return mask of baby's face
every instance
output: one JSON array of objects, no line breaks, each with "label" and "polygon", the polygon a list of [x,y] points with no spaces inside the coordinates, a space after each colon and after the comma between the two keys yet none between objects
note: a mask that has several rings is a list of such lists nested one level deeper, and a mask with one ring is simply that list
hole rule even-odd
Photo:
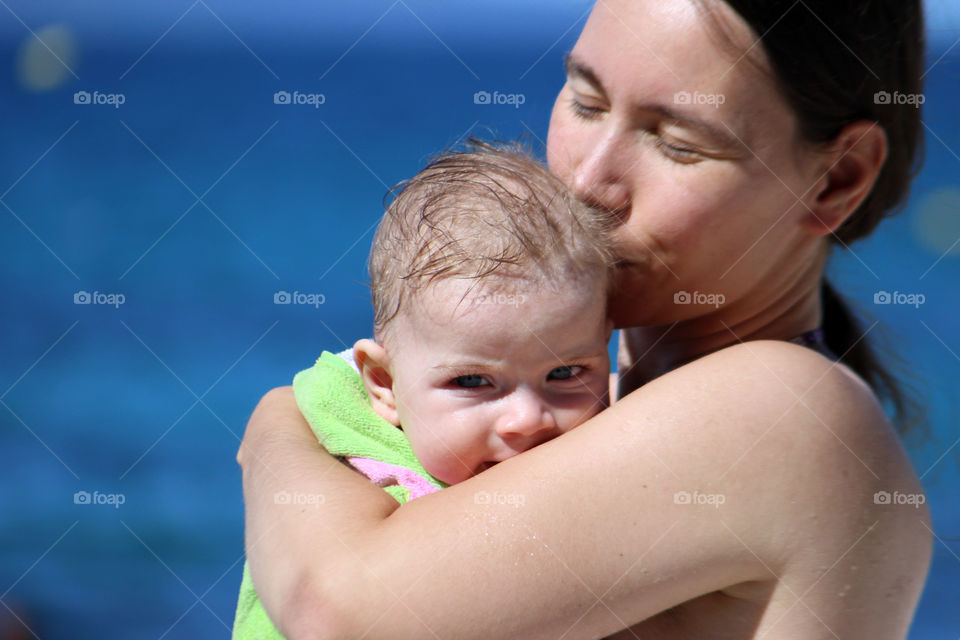
[{"label": "baby's face", "polygon": [[609,360],[607,350],[610,328],[605,312],[605,296],[602,283],[564,284],[559,290],[519,280],[497,279],[502,288],[492,289],[472,280],[448,279],[430,285],[392,322],[389,349],[393,390],[401,424],[419,460],[432,475],[449,484],[460,482],[493,465],[572,429],[606,406],[609,383]]}]

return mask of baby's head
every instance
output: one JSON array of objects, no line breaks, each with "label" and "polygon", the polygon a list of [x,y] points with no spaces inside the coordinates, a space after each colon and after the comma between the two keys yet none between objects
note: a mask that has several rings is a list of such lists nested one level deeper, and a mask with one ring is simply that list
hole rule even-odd
[{"label": "baby's head", "polygon": [[612,326],[605,316],[610,258],[602,217],[577,201],[557,178],[522,151],[475,143],[471,151],[442,154],[399,190],[379,226],[371,251],[370,271],[375,317],[375,341],[361,340],[354,347],[355,358],[375,410],[388,421],[403,428],[419,460],[432,475],[449,484],[459,482],[496,463],[550,439],[582,423],[605,406],[609,382],[608,342]]}]

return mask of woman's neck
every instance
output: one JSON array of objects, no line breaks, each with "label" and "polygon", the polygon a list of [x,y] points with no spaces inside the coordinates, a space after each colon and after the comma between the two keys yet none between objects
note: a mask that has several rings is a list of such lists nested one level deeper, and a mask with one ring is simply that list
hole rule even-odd
[{"label": "woman's neck", "polygon": [[[712,314],[664,326],[628,328],[621,331],[618,353],[618,370],[620,381],[620,396],[681,365],[707,354],[738,343],[764,339],[788,340],[821,326],[820,284],[822,277],[822,264],[797,277],[790,286],[781,289],[779,294],[767,296],[764,306],[752,309],[731,305]],[[764,298],[755,295],[750,298],[754,300]]]}]

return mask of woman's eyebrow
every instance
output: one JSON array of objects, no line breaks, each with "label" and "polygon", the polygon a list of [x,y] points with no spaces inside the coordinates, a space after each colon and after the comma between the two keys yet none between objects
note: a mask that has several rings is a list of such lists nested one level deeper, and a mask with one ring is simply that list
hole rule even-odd
[{"label": "woman's eyebrow", "polygon": [[605,95],[603,86],[596,73],[587,65],[583,62],[577,59],[572,53],[567,53],[564,59],[564,66],[568,76],[581,78],[587,82],[594,88]]},{"label": "woman's eyebrow", "polygon": [[640,107],[643,111],[656,113],[666,120],[677,124],[682,127],[699,131],[729,149],[739,148],[745,145],[741,139],[730,130],[729,126],[726,126],[727,132],[709,122],[680,112],[663,105],[657,105],[648,105]]}]

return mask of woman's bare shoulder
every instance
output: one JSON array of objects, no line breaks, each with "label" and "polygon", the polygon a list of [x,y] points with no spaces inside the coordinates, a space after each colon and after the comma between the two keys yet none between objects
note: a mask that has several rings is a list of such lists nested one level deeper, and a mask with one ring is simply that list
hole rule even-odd
[{"label": "woman's bare shoulder", "polygon": [[[662,376],[615,405],[616,410],[637,416],[669,405],[688,418],[667,425],[663,435],[696,443],[690,450],[705,455],[688,470],[713,492],[726,498],[725,527],[764,562],[776,584],[765,605],[773,612],[782,607],[786,627],[809,630],[811,637],[821,634],[824,624],[841,631],[840,637],[894,637],[905,630],[923,586],[931,551],[930,518],[923,491],[899,438],[870,388],[844,365],[832,362],[814,351],[784,342],[756,341],[730,347]],[[869,612],[869,624],[844,614],[848,607]],[[805,607],[795,607],[797,593],[804,593]],[[738,586],[729,593],[741,598]],[[840,595],[845,607],[836,606]]]},{"label": "woman's bare shoulder", "polygon": [[[781,341],[756,341],[737,344],[700,359],[652,381],[615,405],[617,411],[637,416],[653,410],[664,418],[663,410],[692,418],[670,423],[665,434],[694,441],[709,440],[709,445],[697,448],[710,458],[698,463],[704,467],[702,475],[730,488],[752,486],[742,495],[754,495],[765,508],[750,511],[778,517],[785,527],[794,528],[800,524],[823,527],[797,513],[816,513],[846,521],[852,527],[871,517],[872,503],[864,506],[863,499],[879,491],[909,490],[916,492],[921,490],[899,438],[870,388],[846,366],[832,361],[809,349]],[[840,509],[843,500],[852,501],[851,510]]]},{"label": "woman's bare shoulder", "polygon": [[[818,432],[829,436],[826,441],[835,441],[843,436],[855,437],[857,430],[866,430],[874,443],[880,434],[895,435],[876,397],[868,385],[845,365],[828,359],[813,350],[782,341],[761,340],[740,343],[708,355],[655,380],[651,385],[661,385],[665,388],[658,393],[680,393],[685,389],[698,388],[713,396],[711,404],[720,412],[727,411],[737,414],[760,412],[776,419],[770,427],[789,437],[795,429],[804,427],[811,422],[821,426]],[[817,439],[807,430],[797,434],[812,445]]]}]

